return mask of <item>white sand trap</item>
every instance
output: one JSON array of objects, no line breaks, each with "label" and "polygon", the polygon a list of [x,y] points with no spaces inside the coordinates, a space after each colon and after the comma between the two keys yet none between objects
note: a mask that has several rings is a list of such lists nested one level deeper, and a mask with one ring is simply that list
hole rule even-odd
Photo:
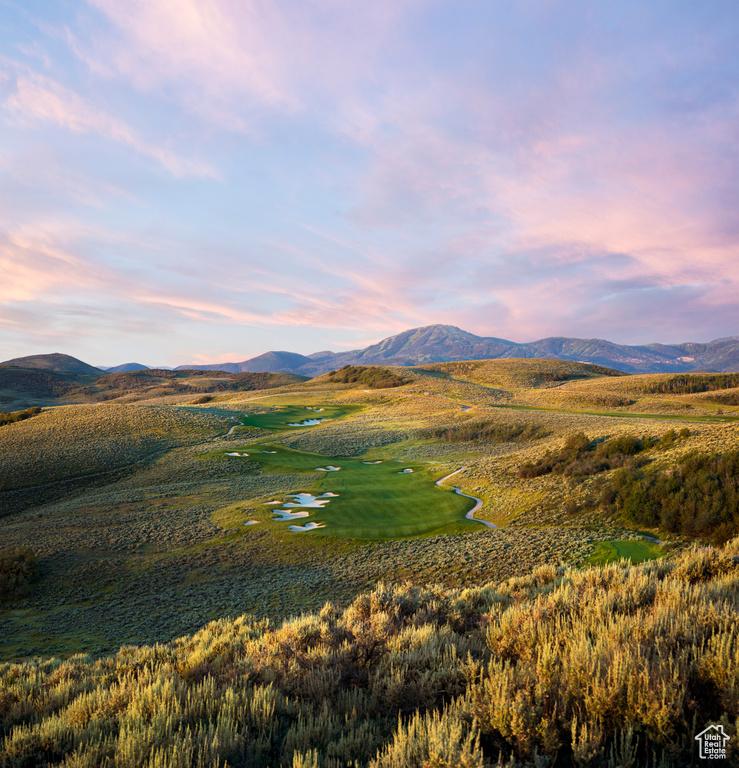
[{"label": "white sand trap", "polygon": [[278,452],[276,451],[267,451],[263,450],[262,453],[271,454],[275,454]]},{"label": "white sand trap", "polygon": [[335,493],[329,492],[325,492],[325,493],[318,497],[316,498],[319,498],[338,497],[340,495]]},{"label": "white sand trap", "polygon": [[306,426],[312,426],[317,425],[326,420],[327,419],[309,419],[302,422],[288,423],[286,424],[289,426],[301,427]]},{"label": "white sand trap", "polygon": [[230,452],[232,453],[227,453],[224,455],[235,457],[247,457],[250,455],[247,453],[243,453],[239,454],[238,452]]},{"label": "white sand trap", "polygon": [[330,465],[325,466],[327,467],[319,467],[315,468],[317,472],[318,471],[338,471],[342,468],[341,467],[337,467]]},{"label": "white sand trap", "polygon": [[331,500],[324,496],[323,498],[315,496],[309,493],[300,493],[298,494],[288,494],[288,497],[294,499],[294,501],[282,504],[285,507],[296,507],[317,508],[321,508]]},{"label": "white sand trap", "polygon": [[361,463],[368,465],[373,465],[377,464],[382,463],[382,460],[378,460],[374,461],[364,461]]},{"label": "white sand trap", "polygon": [[306,405],[306,409],[309,410],[316,412],[321,412],[325,410],[322,408],[318,408],[307,406]]},{"label": "white sand trap", "polygon": [[257,524],[261,521],[257,520],[249,520],[244,523],[244,525],[252,525]]},{"label": "white sand trap", "polygon": [[412,473],[413,471],[414,470],[410,468],[406,468],[398,472],[400,474]]},{"label": "white sand trap", "polygon": [[309,522],[303,526],[293,525],[289,526],[288,530],[295,532],[305,532],[316,529],[325,527],[324,523]]},{"label": "white sand trap", "polygon": [[288,510],[273,510],[273,514],[279,516],[272,519],[276,521],[286,521],[300,518],[307,517],[311,514],[307,511],[292,512]]},{"label": "white sand trap", "polygon": [[263,503],[264,505],[268,505],[281,504],[282,502],[278,500],[271,500]]}]

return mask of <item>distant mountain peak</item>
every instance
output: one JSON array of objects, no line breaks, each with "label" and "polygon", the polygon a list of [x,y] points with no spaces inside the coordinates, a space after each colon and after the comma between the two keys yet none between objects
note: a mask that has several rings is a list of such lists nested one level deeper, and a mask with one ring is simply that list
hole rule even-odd
[{"label": "distant mountain peak", "polygon": [[119,373],[130,372],[140,370],[149,370],[151,366],[148,366],[136,363],[128,363],[102,369],[109,373]]},{"label": "distant mountain peak", "polygon": [[36,369],[54,372],[86,374],[92,375],[105,373],[102,369],[90,365],[74,357],[61,353],[50,353],[16,358],[0,363],[0,366],[11,366],[19,368]]}]

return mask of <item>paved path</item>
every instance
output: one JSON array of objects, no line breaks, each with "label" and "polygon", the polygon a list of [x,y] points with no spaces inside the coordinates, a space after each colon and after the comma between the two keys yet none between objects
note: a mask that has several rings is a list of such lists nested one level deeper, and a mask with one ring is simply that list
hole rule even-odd
[{"label": "paved path", "polygon": [[[475,514],[483,506],[483,500],[462,492],[459,487],[454,487],[454,492],[460,495],[471,499],[476,502],[473,508],[466,514],[466,518],[479,522],[488,527],[497,529],[498,526],[489,521],[473,517]],[[438,487],[444,482],[453,476],[467,469],[468,468],[464,466],[435,482]]]}]

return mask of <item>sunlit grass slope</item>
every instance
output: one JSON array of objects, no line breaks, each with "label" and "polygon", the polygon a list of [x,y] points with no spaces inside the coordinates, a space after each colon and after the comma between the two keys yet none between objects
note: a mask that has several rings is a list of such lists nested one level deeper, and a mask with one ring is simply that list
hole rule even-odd
[{"label": "sunlit grass slope", "polygon": [[[465,514],[473,505],[472,501],[456,494],[450,489],[436,486],[430,469],[419,463],[387,460],[376,464],[353,458],[337,458],[286,449],[278,444],[245,447],[249,459],[268,467],[311,472],[329,466],[339,466],[341,469],[322,472],[321,478],[307,488],[291,489],[291,493],[305,490],[317,495],[329,492],[337,494],[321,509],[312,509],[310,517],[293,521],[301,526],[306,522],[325,523],[325,527],[295,535],[330,536],[364,539],[388,539],[426,535],[447,530],[450,525],[456,524],[464,529],[480,525],[465,519]],[[245,457],[230,457],[233,462],[243,461]]]},{"label": "sunlit grass slope", "polygon": [[163,645],[126,648],[97,660],[84,656],[0,665],[0,765],[16,766],[212,768],[216,766],[294,768],[487,768],[494,766],[577,768],[677,768],[697,764],[695,735],[712,723],[721,723],[729,737],[727,765],[736,765],[739,706],[739,637],[735,629],[739,600],[739,540],[720,550],[707,548],[637,566],[618,564],[583,569],[549,566],[499,584],[463,589],[379,585],[373,592],[360,595],[343,611],[328,603],[321,610],[274,626],[246,616],[212,622],[196,633]]},{"label": "sunlit grass slope", "polygon": [[5,426],[0,433],[0,489],[9,489],[66,479],[72,476],[104,471],[132,463],[158,450],[204,441],[221,431],[227,423],[224,416],[196,409],[115,404],[100,405],[65,406],[44,410],[32,419]]}]

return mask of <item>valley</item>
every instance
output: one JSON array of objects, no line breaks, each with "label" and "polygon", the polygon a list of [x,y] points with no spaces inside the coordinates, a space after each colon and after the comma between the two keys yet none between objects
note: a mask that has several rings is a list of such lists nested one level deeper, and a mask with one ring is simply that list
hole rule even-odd
[{"label": "valley", "polygon": [[[44,570],[43,588],[2,611],[3,657],[9,661],[38,653],[67,655],[80,651],[110,651],[122,643],[165,641],[221,615],[248,612],[279,619],[331,600],[342,602],[381,579],[473,583],[525,573],[538,564],[581,563],[593,557],[599,542],[643,540],[635,526],[611,513],[574,510],[574,502],[587,498],[598,475],[571,478],[547,475],[528,480],[519,476],[519,467],[557,449],[568,435],[584,431],[593,441],[634,434],[655,436],[689,427],[690,437],[655,455],[652,463],[670,465],[688,452],[719,450],[737,444],[739,409],[715,404],[702,393],[681,395],[641,392],[663,376],[610,376],[581,363],[524,360],[437,364],[396,370],[411,381],[403,386],[377,390],[328,381],[326,376],[260,393],[214,392],[207,402],[193,405],[191,395],[173,394],[140,400],[59,406],[0,429],[2,522],[5,546],[33,546]],[[321,527],[298,533],[274,519],[269,500],[287,501],[287,493],[337,494],[297,523],[318,522]],[[428,436],[477,424],[494,424],[482,438],[455,442]],[[500,527],[497,531],[465,517],[475,502],[452,491],[454,486],[483,503],[475,517]],[[464,466],[465,470],[441,487],[434,482]],[[681,537],[660,535],[677,546]]]},{"label": "valley", "polygon": [[[379,583],[396,590],[437,589],[439,595],[461,594],[527,579],[544,569],[573,574],[616,563],[671,563],[688,554],[695,535],[637,522],[619,509],[617,494],[605,501],[610,482],[625,472],[672,472],[688,456],[728,452],[739,447],[739,407],[724,402],[736,389],[720,389],[724,401],[714,400],[714,391],[675,392],[667,374],[626,375],[575,362],[530,360],[452,362],[390,369],[402,384],[379,390],[326,375],[265,390],[209,392],[204,402],[194,402],[192,393],[139,393],[133,402],[128,394],[100,403],[72,403],[45,408],[31,417],[0,427],[0,503],[4,548],[31,547],[41,567],[41,579],[26,592],[0,605],[0,676],[34,659],[105,659],[122,647],[180,643],[209,624],[248,614],[276,629],[298,616],[350,609]],[[718,546],[731,537],[734,523],[722,521]]]}]

